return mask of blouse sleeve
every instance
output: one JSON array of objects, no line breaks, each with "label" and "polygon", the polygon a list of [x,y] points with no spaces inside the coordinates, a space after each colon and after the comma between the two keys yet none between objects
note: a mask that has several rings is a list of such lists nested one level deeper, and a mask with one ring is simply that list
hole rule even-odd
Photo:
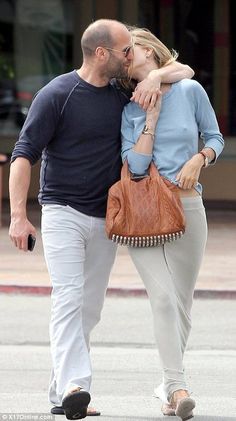
[{"label": "blouse sleeve", "polygon": [[215,159],[210,163],[215,163],[215,162],[219,155],[222,151],[224,147],[224,140],[222,135],[219,130],[219,127],[217,122],[215,113],[212,107],[206,92],[200,84],[196,82],[196,98],[196,120],[198,124],[200,135],[204,143],[205,147],[208,147],[214,150],[215,154]]}]

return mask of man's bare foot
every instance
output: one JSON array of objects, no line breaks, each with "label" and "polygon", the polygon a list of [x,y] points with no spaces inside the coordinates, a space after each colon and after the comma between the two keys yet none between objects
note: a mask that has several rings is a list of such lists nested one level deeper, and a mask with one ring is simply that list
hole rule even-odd
[{"label": "man's bare foot", "polygon": [[100,416],[101,414],[101,412],[92,407],[88,407],[87,410],[87,416]]}]

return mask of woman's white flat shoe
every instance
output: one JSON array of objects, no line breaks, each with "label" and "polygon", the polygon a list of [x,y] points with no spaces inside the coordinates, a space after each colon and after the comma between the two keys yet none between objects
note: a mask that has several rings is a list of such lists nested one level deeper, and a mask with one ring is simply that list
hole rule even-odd
[{"label": "woman's white flat shoe", "polygon": [[161,410],[163,414],[163,415],[168,416],[175,416],[176,414],[175,415],[175,410],[171,405],[167,403],[163,403],[162,408],[161,406]]}]

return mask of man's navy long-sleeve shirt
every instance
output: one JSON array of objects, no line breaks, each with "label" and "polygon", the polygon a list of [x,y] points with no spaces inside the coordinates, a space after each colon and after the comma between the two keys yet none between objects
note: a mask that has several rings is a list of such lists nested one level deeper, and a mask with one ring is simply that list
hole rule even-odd
[{"label": "man's navy long-sleeve shirt", "polygon": [[100,217],[105,217],[108,188],[120,178],[121,160],[120,156],[121,144],[120,137],[121,115],[124,106],[128,101],[127,96],[114,85],[110,84],[104,87],[96,87],[86,82],[79,77],[76,70],[56,78],[39,91],[32,103],[26,120],[12,154],[12,162],[18,157],[26,157],[33,166],[42,157],[40,180],[39,203],[44,204],[50,203],[68,205],[81,212],[91,216]]}]

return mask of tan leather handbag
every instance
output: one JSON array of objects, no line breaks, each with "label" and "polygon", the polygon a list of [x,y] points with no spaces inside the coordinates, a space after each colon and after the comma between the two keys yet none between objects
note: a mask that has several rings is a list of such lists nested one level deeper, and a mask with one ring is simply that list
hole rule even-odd
[{"label": "tan leather handbag", "polygon": [[106,220],[106,231],[109,239],[119,244],[134,247],[144,247],[157,246],[178,239],[184,234],[185,228],[185,218],[180,198],[177,192],[177,187],[169,181],[160,175],[153,161],[149,168],[149,175],[137,180],[133,179],[129,171],[127,161],[125,161],[121,173],[121,180],[116,183],[109,189],[108,198]]}]

